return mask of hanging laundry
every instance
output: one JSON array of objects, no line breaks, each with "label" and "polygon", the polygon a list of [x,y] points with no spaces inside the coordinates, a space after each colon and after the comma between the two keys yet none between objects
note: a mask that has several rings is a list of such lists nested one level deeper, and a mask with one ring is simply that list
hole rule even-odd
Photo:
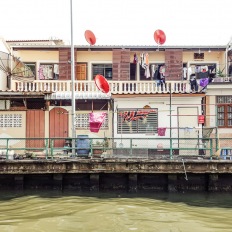
[{"label": "hanging laundry", "polygon": [[142,68],[146,69],[146,66],[145,57],[144,53],[141,53],[140,56],[140,64],[142,67]]},{"label": "hanging laundry", "polygon": [[149,66],[148,64],[145,70],[145,76],[146,78],[150,78],[150,71]]},{"label": "hanging laundry", "polygon": [[183,80],[187,80],[187,69],[188,71],[187,67],[183,67],[182,74]]},{"label": "hanging laundry", "polygon": [[158,136],[165,136],[166,132],[166,128],[160,127],[158,129]]},{"label": "hanging laundry", "polygon": [[165,66],[160,66],[159,72],[161,73],[164,78],[165,76]]},{"label": "hanging laundry", "polygon": [[97,112],[93,113],[89,113],[89,119],[90,131],[93,132],[99,132],[100,128],[106,117],[106,113],[104,112]]},{"label": "hanging laundry", "polygon": [[207,78],[204,78],[200,79],[200,86],[202,87],[206,87],[209,83],[209,79]]},{"label": "hanging laundry", "polygon": [[58,79],[59,75],[59,65],[58,64],[54,64],[54,71],[53,69],[54,75],[54,79]]},{"label": "hanging laundry", "polygon": [[138,60],[136,52],[134,55],[133,63],[136,64],[137,64]]},{"label": "hanging laundry", "polygon": [[149,54],[147,52],[145,55],[145,61],[146,65],[149,65]]},{"label": "hanging laundry", "polygon": [[44,67],[40,66],[38,71],[39,75],[39,79],[42,80],[46,79],[45,78],[43,72],[43,68]]}]

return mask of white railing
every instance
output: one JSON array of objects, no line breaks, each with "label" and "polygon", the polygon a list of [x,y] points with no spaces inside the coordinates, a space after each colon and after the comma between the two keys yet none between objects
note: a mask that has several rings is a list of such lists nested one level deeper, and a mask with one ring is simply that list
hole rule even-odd
[{"label": "white railing", "polygon": [[[142,94],[165,93],[170,93],[170,91],[173,93],[190,93],[190,85],[188,81],[166,81],[166,83],[162,85],[154,81],[109,81],[110,89],[112,94]],[[12,91],[29,92],[41,92],[52,93],[60,91],[71,91],[71,81],[46,80],[41,81],[37,80],[30,82],[23,82],[16,80],[12,80],[12,84],[11,89]],[[75,81],[75,91],[83,92],[90,91],[92,92],[99,91],[96,86],[94,81]]]}]

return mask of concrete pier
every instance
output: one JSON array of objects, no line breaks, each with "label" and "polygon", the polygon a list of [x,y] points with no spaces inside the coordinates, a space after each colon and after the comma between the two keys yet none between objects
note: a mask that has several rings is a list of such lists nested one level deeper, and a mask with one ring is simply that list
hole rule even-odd
[{"label": "concrete pier", "polygon": [[185,170],[181,161],[175,160],[136,160],[96,159],[80,159],[78,160],[26,160],[0,161],[0,189],[53,189],[58,190],[93,191],[97,192],[102,191],[124,191],[132,193],[141,192],[185,192],[189,191],[198,192],[232,192],[232,161],[224,160],[185,160]]}]

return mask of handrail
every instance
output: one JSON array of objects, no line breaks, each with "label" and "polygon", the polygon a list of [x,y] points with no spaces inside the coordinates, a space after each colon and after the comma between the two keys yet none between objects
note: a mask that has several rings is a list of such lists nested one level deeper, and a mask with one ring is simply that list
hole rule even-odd
[{"label": "handrail", "polygon": [[[57,155],[63,157],[67,156],[71,157],[68,150],[75,149],[76,151],[76,157],[80,157],[78,151],[83,150],[89,151],[86,153],[80,154],[80,156],[90,157],[94,157],[94,149],[102,150],[103,155],[109,155],[120,158],[125,158],[136,157],[144,159],[150,159],[160,155],[165,157],[165,159],[172,159],[183,156],[188,157],[198,157],[212,159],[216,153],[217,149],[216,146],[217,142],[217,138],[204,138],[203,140],[200,138],[172,138],[172,142],[170,145],[170,138],[165,137],[153,138],[108,138],[106,143],[106,138],[86,138],[89,142],[79,148],[76,142],[74,148],[70,145],[67,149],[65,145],[65,141],[73,139],[71,138],[0,138],[0,157],[6,159],[12,159],[12,152],[17,155],[27,156],[29,154],[35,158],[37,158],[42,155],[45,159],[55,159]],[[232,155],[232,146],[231,151],[226,153],[230,159]],[[224,138],[228,141],[232,141],[232,138]],[[81,138],[73,138],[77,142]],[[170,148],[172,148],[173,153],[170,155]]]},{"label": "handrail", "polygon": [[[189,81],[182,80],[180,81],[174,80],[176,81],[166,81],[165,84],[160,84],[156,81],[109,81],[110,89],[112,94],[138,94],[169,93],[190,93],[190,85]],[[52,93],[61,91],[63,92],[67,92],[71,91],[72,84],[71,80],[35,80],[32,82],[23,82],[16,80],[12,80],[11,91],[32,92],[37,92]],[[75,81],[75,91],[82,92],[87,92],[85,91],[94,92],[98,92],[99,90],[95,85],[94,81],[83,80]]]}]

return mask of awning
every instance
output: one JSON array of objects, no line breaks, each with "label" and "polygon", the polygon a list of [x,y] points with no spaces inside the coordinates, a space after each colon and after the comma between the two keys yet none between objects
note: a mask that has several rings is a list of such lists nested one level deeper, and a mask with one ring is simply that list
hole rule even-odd
[{"label": "awning", "polygon": [[[85,92],[75,92],[75,99],[111,99],[111,94],[109,93],[106,94],[102,92],[95,92],[87,91]],[[73,92],[69,91],[64,92],[66,91],[58,92],[60,91],[50,94],[46,94],[45,96],[45,100],[57,100],[68,99],[72,99],[72,93]]]}]

